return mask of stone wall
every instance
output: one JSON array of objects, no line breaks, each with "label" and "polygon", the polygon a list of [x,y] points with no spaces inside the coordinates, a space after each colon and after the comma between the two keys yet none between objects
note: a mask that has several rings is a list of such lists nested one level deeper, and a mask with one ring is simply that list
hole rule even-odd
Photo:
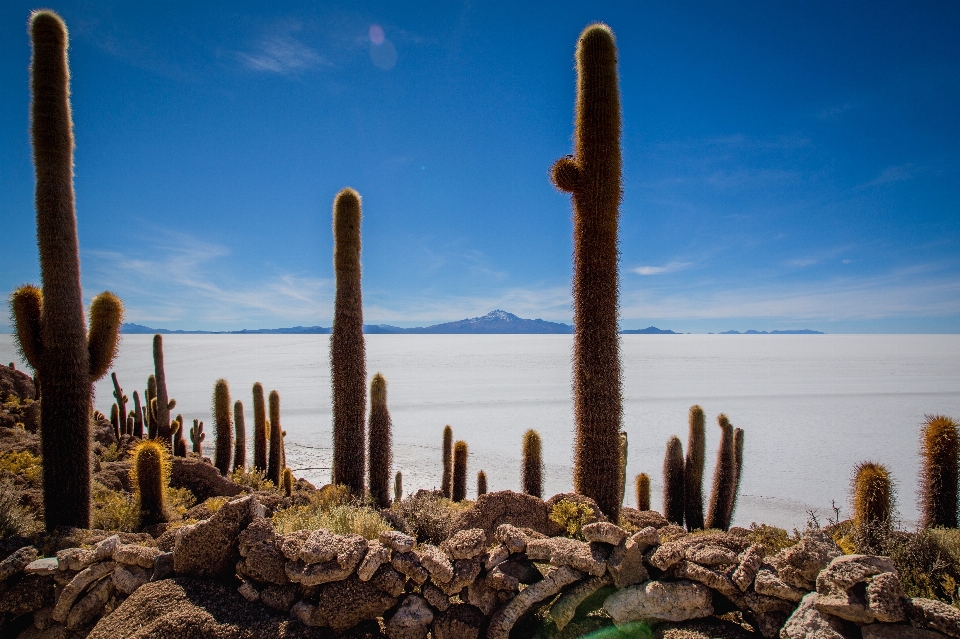
[{"label": "stone wall", "polygon": [[[647,527],[632,534],[606,521],[583,527],[585,541],[549,536],[503,522],[491,530],[463,529],[438,546],[416,544],[414,538],[391,530],[371,542],[358,535],[336,535],[324,530],[277,535],[256,497],[248,495],[227,503],[208,520],[179,528],[172,552],[121,542],[120,536],[107,537],[88,549],[70,548],[42,560],[31,546],[19,549],[0,563],[0,635],[14,630],[25,639],[48,637],[177,637],[178,625],[189,624],[182,606],[199,600],[183,594],[199,581],[240,593],[208,599],[232,608],[245,607],[258,636],[319,637],[364,628],[362,636],[396,639],[507,639],[518,620],[539,609],[556,636],[577,636],[571,623],[581,602],[601,594],[603,610],[615,624],[682,622],[738,611],[763,637],[881,639],[889,637],[960,638],[960,612],[939,601],[904,597],[893,564],[885,557],[843,554],[826,532],[809,530],[798,544],[771,556],[737,532],[686,535],[666,527]],[[245,622],[225,621],[229,614],[205,616],[203,636],[243,637]],[[156,598],[181,597],[185,603],[167,611]]]}]

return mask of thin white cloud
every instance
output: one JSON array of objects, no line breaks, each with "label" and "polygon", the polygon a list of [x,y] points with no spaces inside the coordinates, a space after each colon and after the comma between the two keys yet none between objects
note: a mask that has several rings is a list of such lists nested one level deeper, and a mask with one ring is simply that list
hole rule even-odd
[{"label": "thin white cloud", "polygon": [[906,165],[892,166],[886,168],[875,178],[857,187],[861,189],[866,188],[904,181],[911,179],[916,175],[916,169],[911,163]]},{"label": "thin white cloud", "polygon": [[279,33],[267,37],[260,41],[256,51],[248,53],[244,52],[236,52],[238,59],[249,68],[255,71],[262,71],[283,74],[295,73],[316,67],[330,64],[315,50],[307,46],[290,33]]},{"label": "thin white cloud", "polygon": [[673,261],[661,266],[641,266],[633,269],[633,272],[643,276],[657,275],[670,273],[686,269],[691,266],[694,262],[685,262]]}]

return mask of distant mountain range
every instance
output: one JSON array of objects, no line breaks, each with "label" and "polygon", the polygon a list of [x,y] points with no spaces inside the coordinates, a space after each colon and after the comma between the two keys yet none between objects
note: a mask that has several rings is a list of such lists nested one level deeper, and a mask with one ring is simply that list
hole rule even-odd
[{"label": "distant mountain range", "polygon": [[719,333],[725,335],[729,334],[740,335],[763,335],[767,334],[774,335],[814,335],[812,334],[821,335],[826,333],[818,331],[806,329],[802,329],[800,330],[782,330],[764,331],[748,330],[742,333],[734,330],[726,331]]}]

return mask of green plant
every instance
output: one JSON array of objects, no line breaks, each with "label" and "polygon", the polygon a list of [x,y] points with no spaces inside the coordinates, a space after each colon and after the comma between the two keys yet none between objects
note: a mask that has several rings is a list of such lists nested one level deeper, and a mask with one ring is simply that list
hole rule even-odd
[{"label": "green plant", "polygon": [[877,546],[880,542],[891,530],[893,509],[894,491],[889,472],[884,466],[878,463],[869,461],[858,464],[855,468],[852,489],[853,522],[858,546],[870,547]]},{"label": "green plant", "polygon": [[139,506],[135,495],[121,491],[112,490],[97,482],[93,483],[93,500],[92,527],[104,530],[123,532],[135,532],[139,529],[140,513]]},{"label": "green plant", "polygon": [[951,418],[941,415],[927,415],[922,431],[922,452],[923,464],[921,472],[921,496],[922,526],[928,528],[938,527],[949,528],[958,528],[958,432],[957,425]]},{"label": "green plant", "polygon": [[710,504],[705,523],[707,529],[729,530],[732,514],[730,509],[735,498],[736,465],[733,428],[725,414],[719,414],[718,423],[721,433],[713,481],[713,485]]},{"label": "green plant", "polygon": [[384,509],[390,505],[390,469],[392,462],[391,443],[391,420],[387,404],[387,382],[381,374],[377,373],[373,378],[370,385],[369,448],[369,492],[375,504]]},{"label": "green plant", "polygon": [[233,426],[231,422],[229,388],[226,380],[221,378],[215,382],[213,401],[214,422],[216,441],[214,461],[214,466],[224,475],[229,475],[232,449],[232,434]]},{"label": "green plant", "polygon": [[338,193],[335,199],[333,212],[334,264],[336,286],[334,315],[330,341],[333,429],[333,483],[347,486],[354,495],[363,495],[365,470],[364,421],[366,405],[366,371],[361,282],[361,198],[355,190],[346,187]]},{"label": "green plant", "polygon": [[750,542],[762,545],[765,551],[766,555],[772,555],[784,549],[795,545],[799,542],[801,537],[798,531],[795,530],[792,536],[785,529],[765,524],[758,524],[754,522],[750,524],[749,532],[746,536]]},{"label": "green plant", "polygon": [[452,495],[453,459],[453,438],[452,429],[448,424],[443,428],[442,441],[442,468],[441,491],[446,498],[450,499]]},{"label": "green plant", "polygon": [[525,432],[522,443],[522,474],[521,478],[522,492],[537,497],[542,497],[542,485],[543,465],[541,452],[542,448],[540,435],[536,430],[530,429]]},{"label": "green plant", "polygon": [[256,491],[264,491],[273,490],[275,486],[272,481],[266,478],[265,471],[255,468],[236,468],[230,476],[231,481],[241,486],[249,487]]},{"label": "green plant", "polygon": [[0,471],[7,471],[25,480],[30,484],[37,485],[41,484],[43,473],[41,457],[34,455],[29,451],[24,450],[22,451],[10,451],[0,455]]},{"label": "green plant", "polygon": [[477,494],[478,498],[483,495],[487,493],[487,477],[484,471],[480,470],[477,477]]},{"label": "green plant", "polygon": [[[114,388],[113,395],[119,408],[118,413],[124,421],[124,425],[128,413],[127,409],[128,397],[123,392],[123,390],[119,384],[117,376],[115,372],[111,373],[111,378]],[[124,431],[122,434],[131,434],[133,433]]]},{"label": "green plant", "polygon": [[205,438],[205,434],[203,431],[203,422],[195,419],[193,421],[193,426],[190,431],[190,435],[192,444],[192,451],[199,456],[202,456],[202,443]]},{"label": "green plant", "polygon": [[397,471],[395,475],[394,482],[394,501],[400,501],[403,496],[403,492],[402,475],[401,471]]},{"label": "green plant", "polygon": [[284,495],[287,497],[291,497],[293,489],[294,480],[292,472],[289,468],[285,468],[283,472],[282,481]]},{"label": "green plant", "polygon": [[216,513],[222,506],[230,501],[231,497],[221,496],[215,496],[207,499],[201,504],[212,513]]},{"label": "green plant", "polygon": [[454,446],[452,497],[452,502],[460,502],[466,499],[466,485],[468,452],[466,443],[462,441],[457,441]]},{"label": "green plant", "polygon": [[405,524],[404,532],[415,537],[421,543],[439,544],[450,536],[453,526],[461,512],[470,505],[466,502],[455,503],[444,497],[437,491],[420,490],[405,499],[395,500],[390,510],[397,515]]},{"label": "green plant", "polygon": [[585,525],[594,520],[594,513],[593,509],[586,505],[570,501],[565,499],[561,499],[552,507],[549,518],[563,529],[568,537],[582,539],[581,529]]},{"label": "green plant", "polygon": [[255,468],[266,472],[268,464],[267,461],[267,450],[268,432],[266,418],[266,411],[264,397],[264,390],[262,384],[258,382],[253,385],[254,438],[253,464]]},{"label": "green plant", "polygon": [[111,462],[119,460],[120,456],[120,452],[117,443],[113,443],[103,449],[99,456],[101,462]]},{"label": "green plant", "polygon": [[622,417],[622,399],[618,325],[618,223],[621,194],[620,105],[617,69],[617,53],[613,33],[605,24],[591,24],[581,33],[576,51],[577,93],[574,155],[561,158],[552,166],[552,180],[558,189],[572,194],[574,214],[574,269],[573,278],[574,334],[573,376],[576,437],[574,487],[577,492],[593,498],[604,513],[614,521],[618,520],[621,488],[618,474],[607,472],[610,460],[617,458]]},{"label": "green plant", "polygon": [[244,418],[243,403],[237,399],[233,405],[234,413],[235,436],[233,470],[245,467],[246,461],[245,416]]},{"label": "green plant", "polygon": [[94,298],[90,310],[90,329],[88,334],[83,308],[73,182],[73,136],[69,95],[68,36],[66,26],[55,12],[44,10],[31,13],[29,28],[33,50],[31,65],[31,133],[36,179],[36,208],[37,234],[43,291],[33,286],[21,286],[10,296],[17,344],[25,360],[35,370],[44,394],[41,418],[41,446],[44,459],[44,483],[45,525],[51,531],[60,526],[89,527],[91,508],[90,423],[92,383],[105,374],[115,355],[123,308],[119,298],[107,291]]},{"label": "green plant", "polygon": [[382,532],[393,530],[375,508],[350,504],[337,505],[327,509],[318,508],[313,504],[308,505],[296,506],[278,510],[272,517],[273,526],[278,533],[285,534],[299,530],[313,530],[324,529],[339,535],[355,533],[369,539],[377,539]]},{"label": "green plant", "polygon": [[142,439],[144,435],[144,419],[143,412],[138,391],[133,391],[134,408],[133,415],[134,419],[133,432],[134,437]]},{"label": "green plant", "polygon": [[704,528],[703,481],[705,458],[705,417],[703,409],[698,405],[693,405],[689,411],[689,420],[688,443],[684,471],[684,515],[686,527],[690,531]]},{"label": "green plant", "polygon": [[283,434],[280,419],[280,397],[278,392],[274,390],[269,393],[270,428],[270,445],[267,478],[277,486],[280,486],[282,470],[285,466],[285,456]]},{"label": "green plant", "polygon": [[645,473],[641,473],[636,476],[635,485],[637,504],[637,509],[643,511],[650,510],[650,477]]},{"label": "green plant", "polygon": [[136,494],[139,510],[139,528],[169,521],[170,517],[166,504],[166,493],[170,469],[169,454],[165,446],[155,440],[143,440],[137,444],[132,453],[134,460],[131,470],[131,482],[136,488]]},{"label": "green plant", "polygon": [[155,439],[157,435],[156,410],[156,405],[157,387],[155,375],[149,375],[145,395],[144,417],[149,439]]},{"label": "green plant", "polygon": [[168,396],[165,380],[165,375],[162,334],[155,334],[153,340],[153,353],[155,368],[155,407],[153,416],[156,432],[156,437],[169,447],[171,445],[170,412],[174,406]]},{"label": "green plant", "polygon": [[668,441],[663,466],[663,516],[674,525],[683,525],[684,509],[684,460],[681,440],[673,435]]}]

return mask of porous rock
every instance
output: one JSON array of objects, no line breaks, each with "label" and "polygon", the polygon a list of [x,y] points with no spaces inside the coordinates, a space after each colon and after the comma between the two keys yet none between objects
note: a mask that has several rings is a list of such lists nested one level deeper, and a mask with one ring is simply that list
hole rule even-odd
[{"label": "porous rock", "polygon": [[143,546],[135,544],[122,544],[115,549],[112,555],[113,560],[120,564],[131,566],[137,566],[147,569],[153,569],[156,559],[161,553],[160,549],[153,547]]},{"label": "porous rock", "polygon": [[242,559],[238,566],[238,571],[244,576],[260,582],[275,584],[281,586],[289,582],[285,571],[286,559],[277,544],[277,536],[270,521],[265,518],[257,518],[239,535],[239,551]]},{"label": "porous rock", "polygon": [[174,570],[178,575],[231,577],[234,573],[239,558],[238,535],[251,521],[255,513],[255,500],[249,495],[224,504],[209,520],[182,527],[178,530],[176,544],[173,551]]},{"label": "porous rock", "polygon": [[304,625],[330,627],[336,632],[343,632],[364,620],[373,619],[380,616],[396,603],[396,598],[389,595],[378,588],[372,582],[362,582],[354,576],[344,580],[319,586],[315,595],[317,605],[301,600],[292,607],[291,614]]},{"label": "porous rock", "polygon": [[[866,555],[845,555],[833,559],[830,565],[817,576],[817,608],[822,612],[861,624],[868,624],[876,620],[887,622],[901,621],[904,617],[904,611],[900,599],[903,595],[895,571],[895,567],[890,558]],[[881,579],[874,591],[874,600],[880,608],[875,610],[871,606],[864,589],[860,585],[866,583],[868,588],[874,577],[882,573],[890,574],[890,579]]]},{"label": "porous rock", "polygon": [[689,561],[683,560],[670,568],[667,573],[670,577],[680,579],[688,579],[700,583],[721,593],[728,596],[734,595],[740,592],[727,575],[719,571]]},{"label": "porous rock", "polygon": [[642,511],[628,507],[621,508],[621,518],[640,530],[649,527],[656,529],[662,528],[666,526],[670,523],[662,514],[656,511]]},{"label": "porous rock", "polygon": [[440,544],[440,548],[453,560],[473,559],[483,554],[486,546],[486,532],[482,529],[468,529],[459,531]]},{"label": "porous rock", "polygon": [[732,574],[731,578],[735,585],[742,591],[747,591],[753,583],[762,564],[763,553],[761,547],[757,544],[753,544],[741,554],[739,564]]},{"label": "porous rock", "polygon": [[581,533],[585,541],[590,542],[601,542],[616,546],[626,539],[628,535],[626,531],[613,523],[597,521],[593,523],[587,524],[582,527]]},{"label": "porous rock", "polygon": [[0,562],[0,583],[15,574],[20,572],[28,565],[36,559],[38,553],[36,548],[32,546],[25,546],[12,553]]},{"label": "porous rock", "polygon": [[448,582],[443,582],[437,583],[443,592],[450,596],[457,594],[477,579],[481,569],[480,561],[476,559],[467,560],[455,560],[453,563],[453,578]]},{"label": "porous rock", "polygon": [[658,546],[661,542],[657,529],[651,526],[648,526],[641,529],[630,537],[639,547],[641,552],[645,552],[649,548],[653,546]]},{"label": "porous rock", "polygon": [[779,576],[784,582],[791,586],[802,590],[809,591],[815,588],[817,576],[834,558],[839,557],[842,553],[836,543],[827,532],[820,530],[808,530],[802,536],[800,541],[795,545],[782,550],[768,560],[776,568]]},{"label": "porous rock", "polygon": [[87,568],[96,562],[96,553],[91,549],[86,549],[75,547],[59,550],[56,554],[61,572],[66,571],[78,572]]},{"label": "porous rock", "polygon": [[799,605],[783,626],[780,635],[781,639],[848,639],[844,633],[843,621],[839,618],[822,612],[817,608],[816,603],[818,596],[814,591],[804,596]]},{"label": "porous rock", "polygon": [[496,529],[494,535],[497,541],[501,542],[508,553],[517,553],[525,551],[528,542],[530,538],[524,530],[510,524],[501,524]]},{"label": "porous rock", "polygon": [[368,550],[357,570],[358,577],[363,581],[369,581],[380,567],[380,566],[390,561],[391,553],[391,549],[378,541],[371,541],[368,545]]},{"label": "porous rock", "polygon": [[556,566],[569,566],[577,570],[596,576],[603,575],[606,571],[606,560],[609,555],[609,551],[580,541],[563,537],[552,537],[540,540],[533,540],[527,544],[527,556],[534,561],[547,562]]},{"label": "porous rock", "polygon": [[605,601],[603,607],[618,626],[635,621],[681,621],[713,615],[712,596],[710,589],[699,583],[686,580],[671,581],[651,581],[621,589],[611,594]]},{"label": "porous rock", "polygon": [[794,602],[799,602],[805,596],[806,592],[790,586],[780,579],[772,570],[766,569],[762,569],[757,572],[754,583],[754,589],[758,594],[770,596]]},{"label": "porous rock", "polygon": [[547,598],[556,595],[561,589],[577,580],[582,576],[581,572],[568,566],[563,566],[549,572],[543,580],[526,588],[495,613],[491,618],[487,633],[487,639],[508,639],[512,628],[518,619],[535,605]]},{"label": "porous rock", "polygon": [[649,574],[643,564],[643,556],[640,547],[631,537],[613,549],[607,561],[607,568],[616,587],[621,588],[643,582],[649,579]]},{"label": "porous rock", "polygon": [[118,564],[112,574],[112,580],[116,588],[125,595],[130,595],[145,583],[149,582],[152,576],[152,570],[148,570],[139,566],[133,565]]},{"label": "porous rock", "polygon": [[341,568],[353,571],[365,555],[367,548],[367,543],[365,538],[358,534],[337,535],[326,530],[319,530],[313,532],[302,545],[298,558],[307,566],[335,561]]},{"label": "porous rock", "polygon": [[399,607],[385,622],[385,632],[389,639],[425,639],[429,631],[434,618],[434,612],[424,598],[415,594],[408,594],[404,598]]},{"label": "porous rock", "polygon": [[432,639],[479,639],[482,627],[485,621],[484,615],[477,607],[467,604],[453,604],[447,610],[435,618],[432,628]]},{"label": "porous rock", "polygon": [[46,576],[55,574],[59,569],[59,560],[55,557],[48,557],[35,560],[26,565],[23,569],[24,573]]},{"label": "porous rock", "polygon": [[[509,558],[510,552],[506,545],[498,545],[491,550],[484,558],[484,567],[488,570],[490,570]],[[526,545],[526,540],[523,541],[523,548],[525,551]]]},{"label": "porous rock", "polygon": [[390,563],[394,569],[419,585],[424,583],[429,577],[429,572],[422,566],[416,553],[412,552],[400,552],[394,551]]},{"label": "porous rock", "polygon": [[493,544],[496,528],[501,524],[508,523],[520,528],[529,528],[544,534],[552,533],[556,525],[549,521],[549,511],[545,503],[537,497],[511,491],[498,491],[481,495],[473,505],[459,514],[450,530],[484,529],[487,544]]},{"label": "porous rock", "polygon": [[53,605],[55,597],[54,583],[51,578],[33,574],[28,574],[18,579],[14,577],[9,582],[5,582],[0,590],[0,620],[6,615],[11,619],[27,613],[33,612],[42,608]]},{"label": "porous rock", "polygon": [[512,556],[510,560],[503,562],[496,566],[495,570],[514,578],[521,584],[530,584],[535,583],[543,579],[543,576],[533,562],[523,554]]},{"label": "porous rock", "polygon": [[64,624],[68,629],[76,629],[89,623],[103,612],[104,607],[114,590],[114,585],[111,579],[103,579],[70,609]]},{"label": "porous rock", "polygon": [[[479,609],[483,614],[488,616],[496,609],[500,602],[498,595],[499,591],[493,587],[490,573],[485,576],[476,579],[467,586],[466,591],[466,602]],[[463,592],[461,592],[461,600],[463,597]]]},{"label": "porous rock", "polygon": [[722,566],[729,566],[738,563],[738,554],[732,550],[716,544],[707,543],[703,545],[697,545],[689,547],[685,550],[685,559],[707,567]]},{"label": "porous rock", "polygon": [[420,563],[430,574],[434,582],[438,583],[449,583],[453,578],[454,572],[453,565],[445,553],[435,546],[423,544],[417,548],[416,553]]},{"label": "porous rock", "polygon": [[270,584],[260,591],[260,599],[263,604],[274,609],[285,612],[289,611],[296,600],[298,596],[298,587],[292,584],[282,585]]},{"label": "porous rock", "polygon": [[948,636],[941,633],[930,629],[913,627],[909,625],[895,624],[874,623],[867,625],[861,627],[862,639],[944,639]]},{"label": "porous rock", "polygon": [[117,564],[111,560],[94,564],[78,573],[67,585],[60,595],[51,617],[61,623],[65,622],[70,611],[77,599],[87,587],[111,573]]},{"label": "porous rock", "polygon": [[173,457],[170,476],[170,486],[174,488],[187,488],[196,498],[199,504],[211,497],[225,496],[234,497],[243,492],[243,488],[220,474],[219,470],[207,461],[194,457]]},{"label": "porous rock", "polygon": [[396,552],[410,552],[414,547],[416,540],[410,536],[395,530],[382,532],[379,537],[380,543]]},{"label": "porous rock", "polygon": [[448,609],[450,605],[450,598],[446,595],[432,582],[426,582],[421,589],[421,594],[431,606],[442,612]]},{"label": "porous rock", "polygon": [[913,625],[938,631],[956,639],[960,639],[960,611],[944,602],[925,598],[914,597],[904,602],[908,618]]},{"label": "porous rock", "polygon": [[649,556],[648,561],[650,565],[660,570],[666,570],[684,559],[685,553],[684,545],[679,540],[661,545]]},{"label": "porous rock", "polygon": [[279,541],[279,546],[282,553],[288,560],[295,561],[299,559],[299,554],[304,542],[313,534],[311,530],[304,529],[292,532],[285,535]]},{"label": "porous rock", "polygon": [[389,564],[382,564],[368,582],[393,597],[397,597],[405,591],[405,578]]},{"label": "porous rock", "polygon": [[552,605],[549,612],[549,617],[555,624],[558,631],[562,631],[570,621],[574,618],[576,611],[580,604],[602,587],[612,583],[610,574],[598,577],[591,577],[583,580],[564,591]]}]

